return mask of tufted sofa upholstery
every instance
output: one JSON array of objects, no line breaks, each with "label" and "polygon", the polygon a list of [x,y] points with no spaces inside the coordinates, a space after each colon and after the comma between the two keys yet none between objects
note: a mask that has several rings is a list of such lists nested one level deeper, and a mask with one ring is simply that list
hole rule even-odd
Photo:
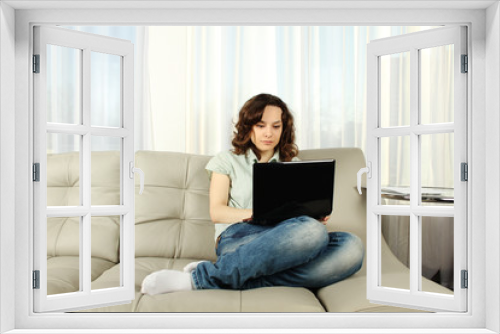
[{"label": "tufted sofa upholstery", "polygon": [[[204,168],[210,158],[206,156],[168,152],[138,151],[136,155],[136,166],[142,169],[146,175],[144,193],[138,197],[138,184],[136,180],[135,279],[136,291],[135,300],[128,304],[96,308],[84,312],[406,312],[411,310],[373,304],[366,300],[366,262],[360,271],[344,281],[313,291],[303,288],[275,287],[242,291],[224,290],[201,290],[150,296],[139,293],[142,280],[152,272],[166,268],[180,270],[188,263],[201,260],[215,261],[214,240],[214,226],[209,217],[208,178]],[[366,198],[358,194],[356,188],[356,172],[365,165],[362,151],[355,148],[302,150],[299,157],[304,160],[332,158],[337,159],[334,211],[327,225],[329,231],[340,230],[354,233],[360,237],[366,245]],[[70,218],[55,218],[48,221],[48,288],[50,295],[78,290],[78,220]],[[92,217],[92,290],[119,286],[119,220],[115,217]],[[48,197],[49,205],[75,205],[78,201],[78,154],[73,154],[48,155]],[[92,205],[115,204],[119,201],[119,152],[94,152],[92,156]],[[405,287],[408,269],[397,260],[384,243],[382,251],[386,278],[393,287]],[[426,280],[427,291],[446,292],[443,287]]]}]

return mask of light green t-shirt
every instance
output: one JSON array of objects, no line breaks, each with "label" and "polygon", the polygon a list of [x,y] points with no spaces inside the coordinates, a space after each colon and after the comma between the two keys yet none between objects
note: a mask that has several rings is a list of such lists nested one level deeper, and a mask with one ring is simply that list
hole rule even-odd
[{"label": "light green t-shirt", "polygon": [[[258,160],[253,151],[249,149],[246,154],[237,155],[231,151],[224,151],[218,154],[211,159],[205,167],[211,179],[212,172],[230,176],[230,190],[228,206],[241,209],[252,209],[252,182],[253,166]],[[231,224],[216,223],[215,226],[215,239]],[[279,161],[279,152],[278,150],[268,162],[275,162]],[[296,157],[291,160],[295,161],[300,160]]]}]

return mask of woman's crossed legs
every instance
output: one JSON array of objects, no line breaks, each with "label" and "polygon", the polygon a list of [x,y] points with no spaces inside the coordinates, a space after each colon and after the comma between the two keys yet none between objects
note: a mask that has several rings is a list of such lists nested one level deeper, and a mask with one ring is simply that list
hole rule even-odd
[{"label": "woman's crossed legs", "polygon": [[217,249],[218,260],[214,263],[204,261],[186,266],[184,273],[172,270],[162,270],[147,276],[140,292],[154,294],[193,289],[247,289],[270,286],[284,286],[314,288],[319,288],[342,280],[361,269],[364,253],[362,242],[357,236],[344,232],[335,232],[327,233],[325,226],[316,220],[306,216],[302,216],[284,221],[272,227],[254,225],[247,223],[232,224],[222,235]]},{"label": "woman's crossed legs", "polygon": [[353,274],[361,268],[364,252],[361,240],[353,234],[342,232],[335,232],[327,233],[326,228],[316,220],[305,216],[287,220],[273,227],[266,227],[243,223],[232,225],[223,233],[217,251],[218,259],[216,263],[204,262],[200,263],[192,273],[194,285],[197,289],[214,289],[218,288],[241,289],[248,289],[269,286],[285,286],[315,288],[322,287],[341,280]]}]

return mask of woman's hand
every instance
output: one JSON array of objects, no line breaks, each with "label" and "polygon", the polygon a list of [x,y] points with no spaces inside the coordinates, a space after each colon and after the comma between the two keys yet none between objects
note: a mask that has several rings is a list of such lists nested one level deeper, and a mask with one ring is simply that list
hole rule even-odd
[{"label": "woman's hand", "polygon": [[327,222],[331,216],[324,216],[326,217],[322,217],[319,219],[317,220],[320,222],[324,225],[328,224],[327,223]]}]

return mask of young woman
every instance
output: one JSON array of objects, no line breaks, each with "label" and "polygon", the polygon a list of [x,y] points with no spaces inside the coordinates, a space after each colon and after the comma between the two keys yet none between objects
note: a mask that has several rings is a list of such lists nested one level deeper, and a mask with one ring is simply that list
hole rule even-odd
[{"label": "young woman", "polygon": [[328,232],[325,227],[328,217],[319,221],[307,216],[302,216],[286,220],[274,226],[260,226],[246,222],[252,215],[252,167],[254,163],[261,163],[296,160],[298,152],[295,142],[295,132],[292,115],[283,101],[274,95],[260,94],[247,101],[240,111],[232,144],[234,150],[220,153],[209,161],[206,167],[210,178],[210,215],[215,225],[216,253],[218,257],[215,263],[204,261],[188,264],[183,272],[172,270],[162,270],[147,276],[143,282],[141,292],[152,295],[182,290],[205,289],[247,289],[270,286],[281,286],[315,288],[323,287],[346,278],[359,270],[362,264],[364,253],[362,242],[357,236],[344,232]]}]

